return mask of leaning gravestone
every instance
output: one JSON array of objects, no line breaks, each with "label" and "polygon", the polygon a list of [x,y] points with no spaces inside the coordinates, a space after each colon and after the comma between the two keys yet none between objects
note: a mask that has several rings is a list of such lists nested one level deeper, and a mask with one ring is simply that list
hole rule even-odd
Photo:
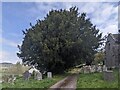
[{"label": "leaning gravestone", "polygon": [[52,72],[47,72],[47,76],[48,78],[52,78]]},{"label": "leaning gravestone", "polygon": [[41,72],[37,72],[36,75],[36,79],[38,80],[42,80],[42,73]]},{"label": "leaning gravestone", "polygon": [[11,75],[10,74],[8,81],[8,83],[11,83],[12,82],[12,78],[15,76]]},{"label": "leaning gravestone", "polygon": [[25,71],[23,74],[24,81],[25,80],[29,80],[29,79],[31,75],[29,72],[30,71]]},{"label": "leaning gravestone", "polygon": [[12,83],[13,85],[16,79],[16,77],[13,77],[12,80],[11,84]]}]

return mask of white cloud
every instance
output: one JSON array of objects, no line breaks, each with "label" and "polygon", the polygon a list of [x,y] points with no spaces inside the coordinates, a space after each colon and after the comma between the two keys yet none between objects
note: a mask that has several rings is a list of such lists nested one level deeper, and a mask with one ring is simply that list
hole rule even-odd
[{"label": "white cloud", "polygon": [[[113,20],[117,18],[118,17],[117,13],[118,14],[117,8],[119,7],[115,7],[111,4],[105,3],[102,4],[100,4],[100,7],[96,9],[97,10],[93,13],[92,17],[94,18],[93,21],[95,23],[99,25],[101,24],[101,25],[106,23],[107,22],[108,24],[111,19]],[[115,22],[114,20],[113,24]],[[113,18],[112,16],[113,14]]]},{"label": "white cloud", "polygon": [[0,34],[2,37],[2,32],[3,32],[1,28],[0,29]]},{"label": "white cloud", "polygon": [[5,44],[13,47],[17,47],[18,43],[5,39],[3,39],[3,45],[5,42]]},{"label": "white cloud", "polygon": [[81,6],[78,5],[80,4],[76,5],[79,7],[79,11],[82,12],[86,12],[88,14],[92,13],[90,14],[94,13],[95,13],[96,10],[100,7],[100,3],[92,2],[94,3],[90,2],[86,3],[85,2],[81,4]]},{"label": "white cloud", "polygon": [[104,28],[101,28],[101,30],[103,33],[104,31],[103,36],[109,33],[113,33],[114,34],[118,33],[118,26],[114,24],[113,25],[109,25]]},{"label": "white cloud", "polygon": [[[40,4],[40,2],[36,2],[35,4],[34,2],[34,7],[30,8],[28,11],[28,13],[30,13],[32,17],[36,17],[35,20],[40,19],[44,19],[44,18],[48,12],[52,10],[53,9],[54,10],[58,9],[59,6],[56,5],[59,3],[53,2],[48,2],[50,3],[45,2],[41,2]],[[34,13],[34,14],[33,15],[33,13]]]},{"label": "white cloud", "polygon": [[11,36],[11,37],[18,38],[19,37],[20,38],[24,36],[20,33],[19,34],[12,32],[11,32],[7,34]]},{"label": "white cloud", "polygon": [[17,63],[15,62],[20,61],[21,63],[21,59],[18,58],[16,54],[16,52],[12,52],[4,51],[0,51],[0,63],[4,62]]},{"label": "white cloud", "polygon": [[[71,2],[67,2],[61,3],[61,5],[59,8],[59,5],[58,7],[57,4],[57,3],[50,2],[48,3],[42,3],[44,2],[39,3],[35,3],[35,6],[37,7],[34,7],[30,10],[34,13],[31,14],[35,13],[33,14],[38,16],[37,17],[36,19],[43,19],[46,15],[48,12],[49,11],[52,9],[56,9],[60,8],[61,7],[62,9],[67,9],[67,11],[70,7],[75,6],[76,6],[80,9],[79,10],[80,13],[85,12],[87,13],[87,17],[89,17],[94,25],[95,25],[99,28],[105,29],[109,26],[110,27],[109,25],[113,25],[114,24],[118,25],[118,6],[114,6],[115,3],[105,3],[97,2],[93,1],[95,2],[73,2],[75,3]],[[44,12],[44,13],[43,17],[41,17],[42,12]],[[106,32],[102,32],[105,33],[106,35]],[[56,8],[55,5],[57,6],[57,7]],[[101,31],[103,31],[102,29]]]},{"label": "white cloud", "polygon": [[2,38],[0,36],[0,43],[2,43]]},{"label": "white cloud", "polygon": [[8,56],[8,53],[6,52],[0,51],[0,60],[3,60],[4,57]]},{"label": "white cloud", "polygon": [[[10,62],[8,58],[9,58],[8,55],[9,57],[9,53],[4,51],[0,51],[0,63],[6,61],[9,62]],[[3,61],[3,60],[4,60],[5,61]]]},{"label": "white cloud", "polygon": [[17,47],[18,43],[19,45],[20,43],[15,42],[4,38],[0,37],[0,42],[2,45],[6,45],[14,47]]},{"label": "white cloud", "polygon": [[96,25],[99,30],[100,28],[101,33],[102,31],[104,36],[106,34],[109,32],[113,33],[117,33],[118,29],[117,27],[118,25],[118,6],[114,6],[115,3],[102,3],[98,2],[100,3],[96,2],[98,3],[94,2],[93,3],[89,2],[91,3],[65,3],[65,5],[66,9],[67,9],[72,6],[75,5],[79,8],[79,12],[82,13],[82,12],[86,12],[88,16],[86,17],[89,17],[94,25]]},{"label": "white cloud", "polygon": [[[118,19],[118,6],[115,6],[116,3],[105,3],[97,2],[93,1],[95,2],[82,2],[76,3],[76,2],[74,3],[70,2],[62,3],[61,6],[62,9],[67,9],[67,11],[70,7],[75,6],[76,6],[80,9],[79,10],[80,13],[85,12],[87,13],[87,17],[89,17],[94,25],[96,25],[99,30],[100,28],[101,33],[102,31],[104,36],[106,34],[109,32],[113,33],[117,33]],[[40,12],[40,10],[48,12],[51,9],[57,9],[54,6],[54,4],[57,4],[55,3],[36,3],[37,9],[37,13],[39,9]]]},{"label": "white cloud", "polygon": [[[17,44],[19,44],[12,41],[1,38],[0,39],[0,63],[3,62],[9,62],[16,63],[17,61],[21,61],[20,60],[17,56],[15,51],[12,49],[17,49]],[[6,47],[11,49],[8,50],[7,48],[6,52],[3,47],[5,46],[3,45],[9,45]],[[12,46],[12,47],[11,48],[11,46]]]}]

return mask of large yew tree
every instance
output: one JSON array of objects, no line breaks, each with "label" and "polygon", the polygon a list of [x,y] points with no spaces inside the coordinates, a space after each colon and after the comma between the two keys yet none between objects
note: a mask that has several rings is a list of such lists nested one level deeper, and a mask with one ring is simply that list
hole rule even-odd
[{"label": "large yew tree", "polygon": [[48,13],[44,19],[45,20],[37,20],[37,22],[34,26],[30,24],[31,28],[27,29],[24,32],[23,30],[24,35],[25,35],[23,39],[24,39],[21,46],[18,46],[20,51],[17,53],[18,57],[19,57],[22,59],[23,63],[27,63],[26,62],[32,65],[36,64],[37,62],[38,66],[38,69],[43,70],[41,71],[47,70],[45,71],[50,71],[54,73],[61,73],[70,68],[71,67],[75,66],[82,63],[91,64],[94,59],[94,53],[95,55],[97,49],[102,43],[101,44],[102,38],[101,40],[102,33],[100,33],[98,29],[92,24],[89,18],[86,18],[86,14],[84,13],[79,14],[78,12],[78,8],[74,7],[73,7],[68,10],[61,10],[63,9],[57,10],[53,10]]}]

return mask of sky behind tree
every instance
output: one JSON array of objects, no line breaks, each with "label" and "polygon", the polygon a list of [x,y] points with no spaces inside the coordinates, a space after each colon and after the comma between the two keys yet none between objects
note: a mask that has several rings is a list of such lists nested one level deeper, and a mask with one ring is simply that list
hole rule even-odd
[{"label": "sky behind tree", "polygon": [[17,45],[21,45],[22,42],[24,37],[22,30],[24,30],[30,27],[30,24],[31,22],[33,26],[35,24],[37,19],[43,20],[46,15],[49,11],[53,9],[57,10],[61,9],[65,9],[69,10],[69,8],[73,6],[77,6],[79,10],[79,13],[86,12],[87,16],[87,18],[90,18],[92,23],[99,29],[100,29],[100,32],[103,32],[103,36],[107,34],[108,33],[117,33],[118,29],[118,2],[2,2],[2,6],[0,3],[0,7],[2,7],[2,21],[2,27],[0,27],[0,34],[2,35],[0,38],[0,46],[2,46],[2,48],[0,51],[0,62],[10,62],[15,63],[18,61],[22,61],[17,57],[16,53],[20,50],[17,47]]}]

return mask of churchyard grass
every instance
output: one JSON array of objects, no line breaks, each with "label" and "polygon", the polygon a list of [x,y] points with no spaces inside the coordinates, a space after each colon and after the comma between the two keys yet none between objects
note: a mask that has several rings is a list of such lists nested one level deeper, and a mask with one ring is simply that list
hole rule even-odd
[{"label": "churchyard grass", "polygon": [[46,78],[42,80],[37,80],[31,79],[28,81],[25,80],[21,77],[17,78],[14,84],[8,83],[4,83],[2,84],[2,88],[48,88],[60,80],[64,78],[67,74],[63,74],[65,75],[56,75],[52,77],[54,78],[48,79],[50,78]]},{"label": "churchyard grass", "polygon": [[102,72],[100,73],[94,73],[84,74],[80,74],[78,77],[77,84],[77,88],[118,88],[118,70],[114,70],[115,80],[116,81],[108,82],[103,80],[103,73]]},{"label": "churchyard grass", "polygon": [[[0,82],[2,81],[2,73],[0,73]],[[2,84],[0,83],[0,90],[1,90]]]}]

